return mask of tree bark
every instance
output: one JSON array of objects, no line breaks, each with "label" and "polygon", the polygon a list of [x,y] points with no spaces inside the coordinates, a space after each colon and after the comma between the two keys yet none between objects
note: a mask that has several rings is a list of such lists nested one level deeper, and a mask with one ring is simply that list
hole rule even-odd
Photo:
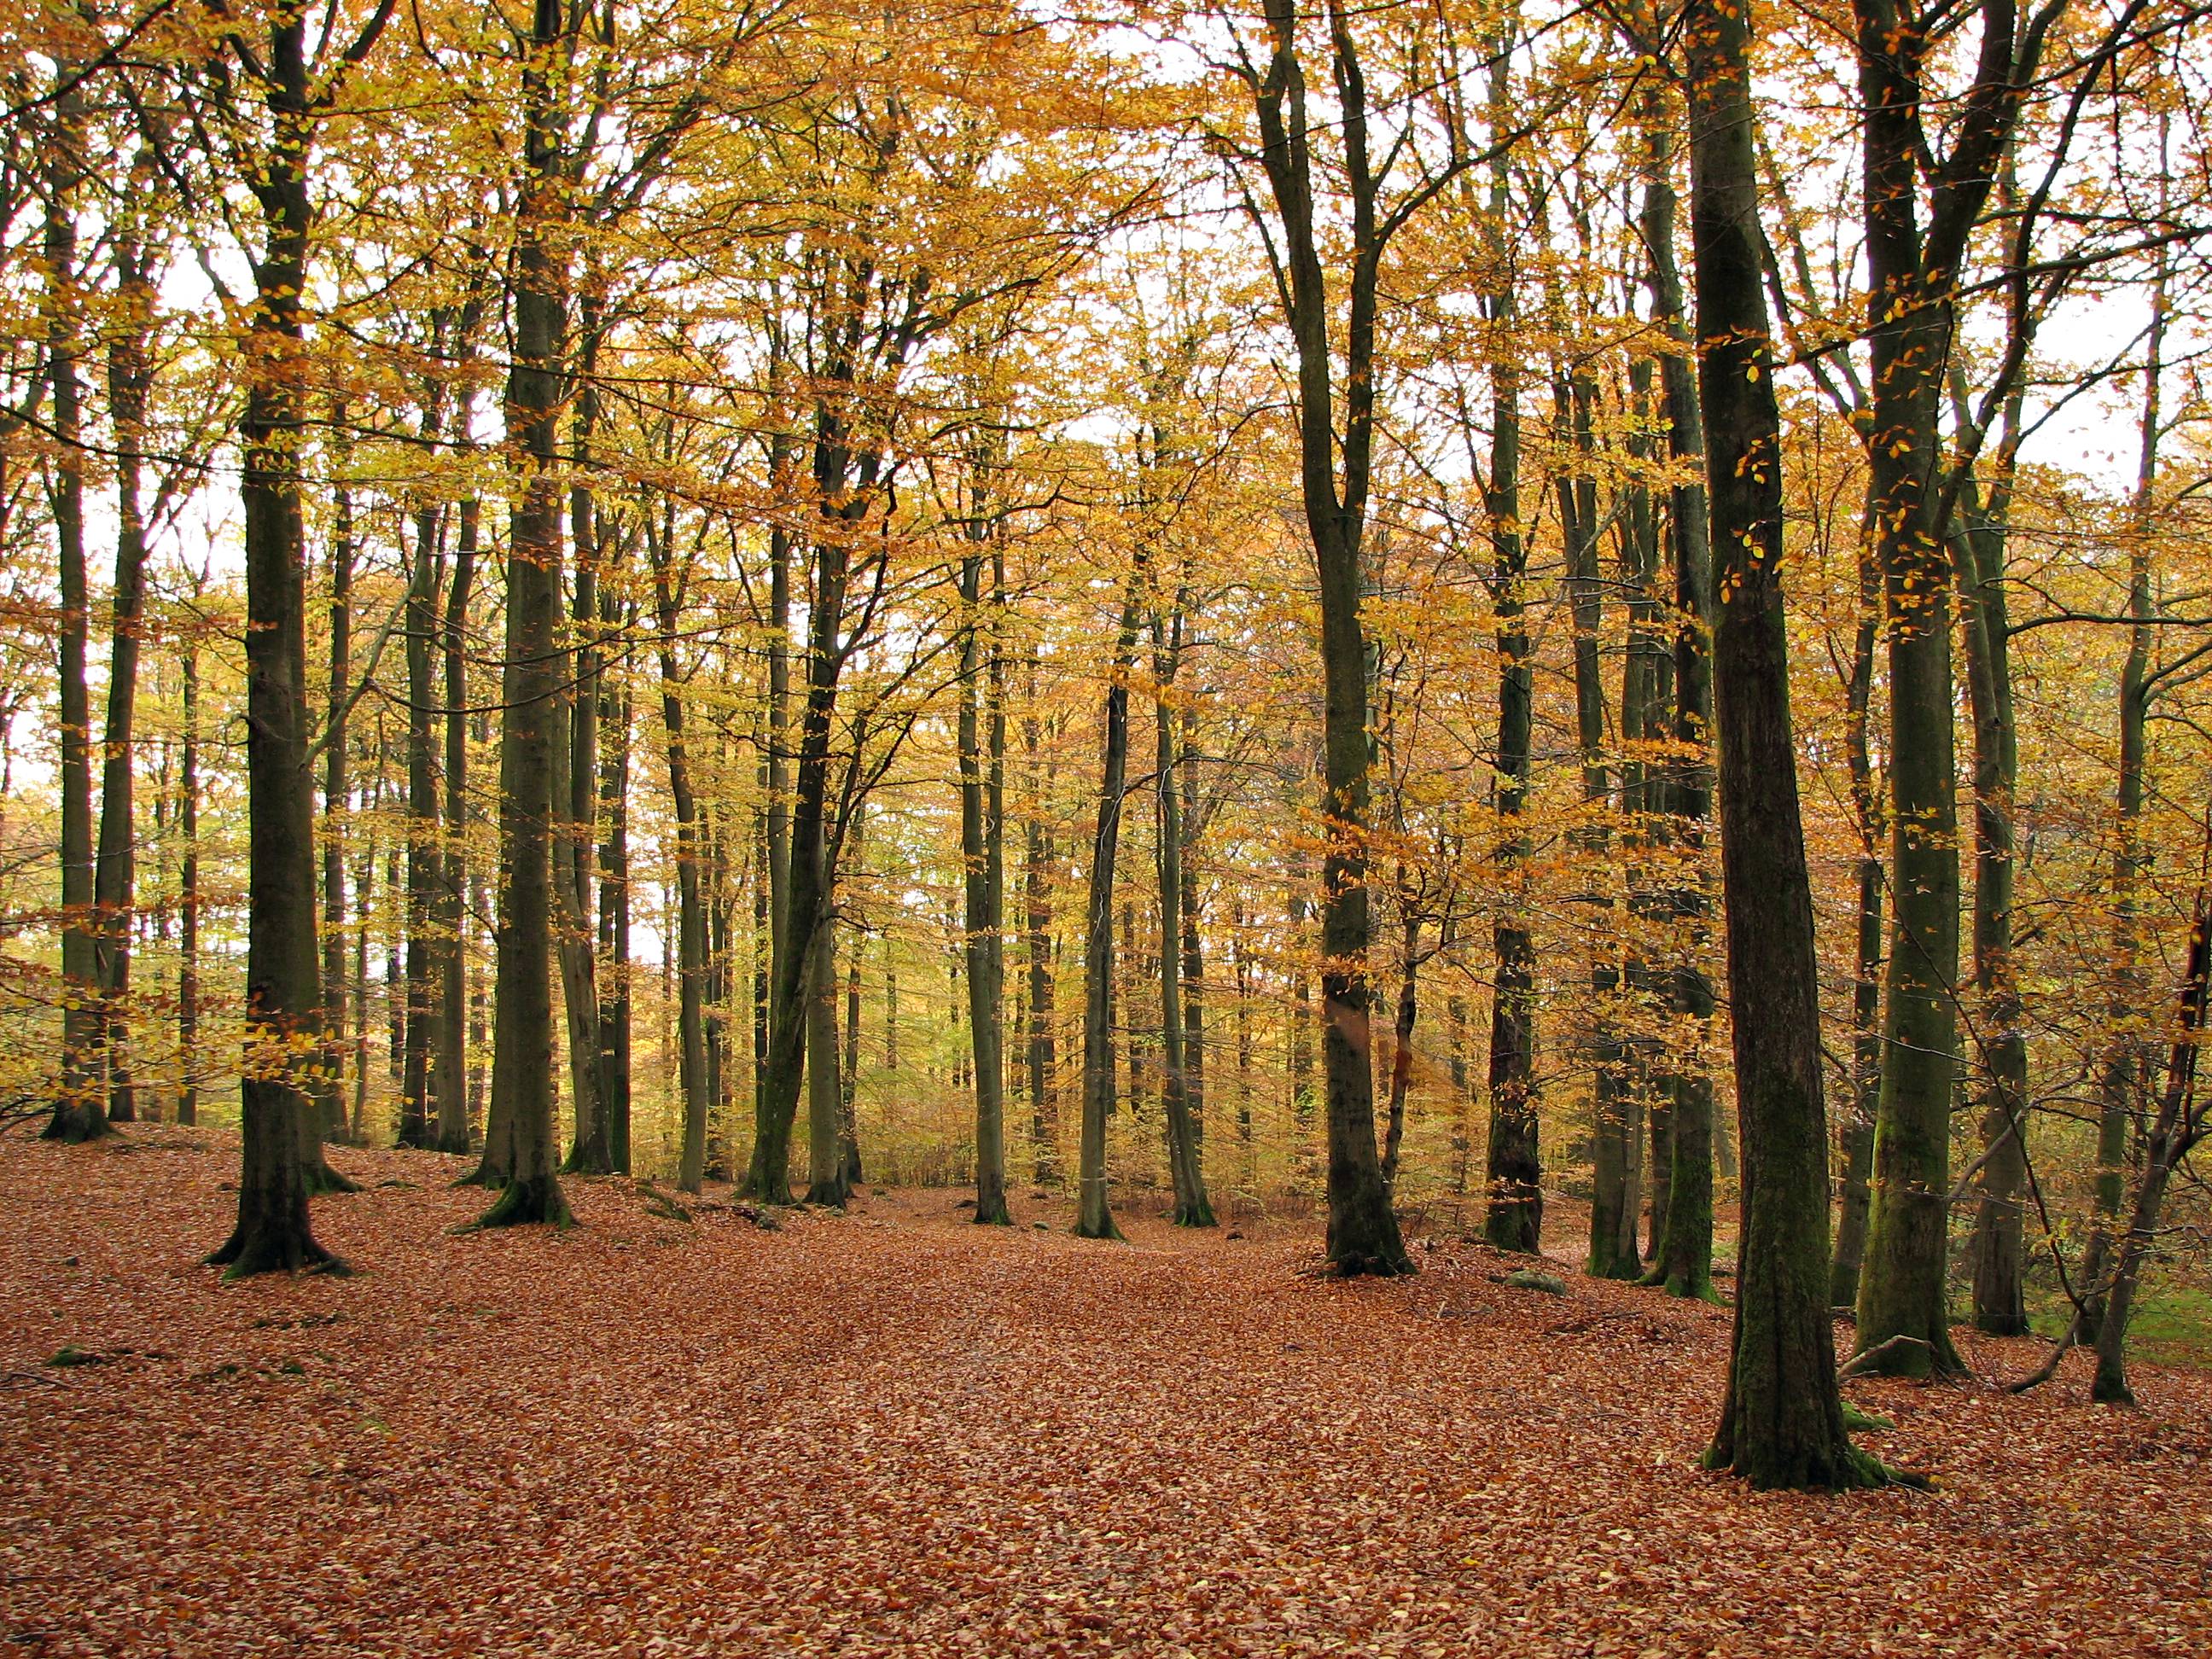
[{"label": "tree bark", "polygon": [[[1526,548],[1520,521],[1521,376],[1511,337],[1518,323],[1505,227],[1511,173],[1503,154],[1492,161],[1486,238],[1500,276],[1483,304],[1499,349],[1492,364],[1492,468],[1483,489],[1492,550],[1492,592],[1498,659],[1496,809],[1499,823],[1496,853],[1502,901],[1492,928],[1493,992],[1486,1087],[1492,1109],[1486,1156],[1486,1238],[1495,1248],[1528,1254],[1540,1251],[1543,1200],[1538,1093],[1534,1073],[1535,958],[1533,932],[1517,902],[1530,846],[1518,826],[1528,791],[1533,730],[1533,646],[1525,617]],[[1494,46],[1489,89],[1492,129],[1502,131],[1510,121],[1510,40],[1502,36]]]},{"label": "tree bark", "polygon": [[[963,609],[957,726],[963,862],[963,950],[975,1078],[976,1208],[977,1224],[1012,1224],[1006,1205],[1002,1041],[1003,842],[999,783],[1003,769],[1004,707],[989,694],[999,687],[997,629],[987,645],[994,672],[986,676],[982,583],[988,535],[981,463],[973,466],[971,516],[958,575],[958,595]],[[985,754],[986,725],[995,741]]]},{"label": "tree bark", "polygon": [[[1946,1292],[1950,1115],[1956,1068],[1960,886],[1950,617],[1951,562],[1939,404],[1957,330],[1957,270],[1996,179],[2024,88],[2033,81],[2047,18],[2017,33],[2012,0],[1992,0],[1980,10],[1984,37],[1972,84],[1949,124],[1950,151],[1937,166],[1925,127],[1923,81],[1932,39],[1918,19],[1901,19],[1887,0],[1857,0],[1871,399],[1866,435],[1877,546],[1883,574],[1890,702],[1891,934],[1886,977],[1885,1051],[1875,1136],[1873,1204],[1857,1310],[1858,1349],[1882,1372],[1922,1376],[1964,1369],[1950,1339]],[[1923,167],[1936,177],[1924,229],[1917,201]]]},{"label": "tree bark", "polygon": [[1170,701],[1170,689],[1179,665],[1182,617],[1179,605],[1170,631],[1156,617],[1152,628],[1157,682],[1155,798],[1157,808],[1156,834],[1164,1113],[1173,1198],[1171,1221],[1177,1226],[1209,1227],[1216,1224],[1206,1188],[1192,1105],[1182,999],[1183,836],[1178,775],[1176,715]]},{"label": "tree bark", "polygon": [[530,58],[523,71],[526,169],[516,222],[514,308],[516,349],[507,386],[507,426],[515,446],[520,491],[511,520],[501,702],[499,785],[501,865],[493,1029],[492,1124],[485,1158],[501,1177],[500,1192],[478,1224],[568,1224],[571,1217],[558,1181],[555,1132],[550,947],[556,920],[552,866],[558,702],[562,661],[559,630],[562,550],[558,480],[558,422],[562,389],[560,356],[564,319],[566,198],[559,148],[560,112],[549,73],[571,25],[556,0],[535,0]]},{"label": "tree bark", "polygon": [[58,708],[63,1000],[59,1087],[43,1138],[76,1144],[110,1133],[100,1020],[89,695],[86,673],[90,617],[84,523],[81,366],[84,352],[76,217],[84,173],[84,106],[77,67],[58,60],[53,127],[46,157],[46,213],[43,243],[48,392],[56,449],[48,494],[58,558]]},{"label": "tree bark", "polygon": [[1844,1431],[1828,1308],[1826,1133],[1820,1068],[1817,963],[1790,717],[1787,639],[1779,573],[1783,548],[1782,455],[1763,276],[1745,10],[1714,0],[1692,0],[1683,17],[1688,71],[1700,401],[1707,443],[1707,495],[1720,598],[1713,648],[1729,975],[1743,1151],[1743,1218],[1729,1381],[1709,1461],[1763,1486],[1845,1488],[1878,1480],[1878,1466],[1851,1445]]},{"label": "tree bark", "polygon": [[1113,1025],[1115,956],[1113,896],[1126,783],[1128,714],[1128,678],[1134,660],[1139,599],[1139,578],[1133,573],[1127,585],[1103,718],[1101,784],[1088,884],[1085,964],[1085,1000],[1076,1236],[1091,1238],[1120,1238],[1109,1203],[1106,1165],[1107,1121],[1114,1109],[1116,1091]]},{"label": "tree bark", "polygon": [[255,184],[265,234],[246,357],[252,368],[240,429],[246,594],[248,851],[247,1042],[241,1085],[243,1145],[237,1227],[210,1259],[230,1279],[266,1271],[342,1270],[343,1265],[313,1239],[307,1205],[321,1158],[309,1091],[310,1056],[319,1052],[321,996],[315,933],[314,848],[306,674],[304,539],[301,489],[302,311],[313,216],[306,172],[313,137],[301,14],[277,13],[267,44],[265,93],[272,132]]},{"label": "tree bark", "polygon": [[1321,252],[1297,11],[1291,0],[1266,0],[1271,47],[1266,75],[1251,82],[1264,165],[1274,204],[1286,275],[1282,291],[1297,363],[1297,413],[1302,504],[1317,578],[1324,690],[1323,753],[1322,1051],[1328,1125],[1328,1262],[1340,1275],[1412,1272],[1376,1152],[1367,956],[1370,947],[1368,650],[1362,615],[1362,549],[1372,447],[1380,268],[1389,234],[1377,216],[1377,183],[1369,162],[1364,79],[1348,20],[1339,6],[1330,6],[1330,57],[1346,158],[1353,247],[1346,281],[1341,429],[1337,418],[1339,358],[1332,343],[1331,305]]}]

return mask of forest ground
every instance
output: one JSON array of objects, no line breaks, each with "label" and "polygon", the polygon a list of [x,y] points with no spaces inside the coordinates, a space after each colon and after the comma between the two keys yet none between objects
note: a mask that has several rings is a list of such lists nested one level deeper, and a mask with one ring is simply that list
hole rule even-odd
[{"label": "forest ground", "polygon": [[[1696,1467],[1718,1396],[1729,1328],[1723,1311],[1571,1275],[1564,1298],[1496,1282],[1517,1259],[1436,1241],[1413,1279],[1344,1284],[1315,1277],[1311,1226],[1194,1236],[1135,1218],[1126,1246],[1073,1240],[1059,1205],[1020,1192],[1014,1230],[973,1228],[953,1192],[896,1192],[763,1229],[713,1190],[691,1222],[655,1218],[628,1182],[570,1182],[580,1228],[448,1237],[483,1200],[445,1186],[463,1164],[423,1153],[337,1152],[365,1193],[317,1201],[316,1228],[357,1275],[222,1285],[198,1261],[228,1230],[236,1141],[222,1133],[148,1127],[99,1149],[0,1143],[0,1654],[58,1656],[758,1654],[2196,1655],[2212,1650],[2212,1375],[2142,1366],[2138,1413],[2087,1407],[2079,1370],[2021,1400],[1973,1385],[1850,1384],[1852,1397],[1898,1423],[1869,1443],[1939,1480],[1935,1493],[1758,1494]],[[2041,1345],[1970,1342],[1978,1370],[2019,1375]]]}]

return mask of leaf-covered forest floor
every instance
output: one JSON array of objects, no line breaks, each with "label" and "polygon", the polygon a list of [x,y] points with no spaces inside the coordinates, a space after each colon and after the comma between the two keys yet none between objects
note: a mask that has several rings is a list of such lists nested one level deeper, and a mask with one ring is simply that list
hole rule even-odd
[{"label": "leaf-covered forest floor", "polygon": [[[0,1654],[54,1656],[761,1654],[2205,1655],[2212,1646],[2212,1376],[2143,1367],[2139,1413],[2089,1408],[2079,1370],[2021,1400],[1978,1386],[1850,1385],[1854,1399],[1898,1422],[1871,1443],[1941,1480],[1931,1494],[1760,1495],[1698,1468],[1726,1355],[1723,1313],[1571,1275],[1564,1298],[1495,1282],[1513,1259],[1442,1242],[1411,1280],[1344,1284],[1313,1277],[1310,1228],[1194,1237],[1139,1218],[1125,1247],[1073,1241],[1057,1206],[1019,1193],[1015,1230],[973,1228],[949,1191],[868,1196],[848,1216],[794,1212],[771,1231],[726,1206],[657,1219],[627,1182],[571,1182],[578,1230],[448,1237],[483,1200],[444,1186],[461,1164],[428,1154],[336,1152],[368,1192],[317,1201],[316,1228],[358,1275],[221,1285],[198,1260],[228,1230],[236,1142],[222,1133],[145,1127],[106,1149],[0,1144]],[[1984,1373],[2027,1370],[2040,1345],[1972,1343]]]}]

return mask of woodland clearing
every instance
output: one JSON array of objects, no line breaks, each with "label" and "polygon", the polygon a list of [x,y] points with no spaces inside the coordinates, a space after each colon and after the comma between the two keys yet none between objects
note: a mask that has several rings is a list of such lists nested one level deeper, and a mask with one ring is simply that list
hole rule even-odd
[{"label": "woodland clearing", "polygon": [[1936,1474],[1935,1492],[1762,1493],[1700,1468],[1724,1375],[1729,1324],[1723,1310],[1570,1273],[1564,1297],[1498,1283],[1522,1259],[1443,1238],[1415,1243],[1419,1274],[1385,1282],[1318,1277],[1316,1229],[1280,1223],[1200,1234],[1131,1214],[1127,1245],[1070,1238],[1065,1206],[1017,1191],[1013,1229],[973,1227],[952,1190],[863,1191],[850,1212],[786,1211],[764,1227],[711,1186],[688,1222],[654,1213],[628,1180],[573,1181],[578,1227],[450,1234],[483,1200],[447,1186],[465,1162],[426,1152],[336,1151],[364,1193],[317,1201],[315,1227],[352,1278],[264,1276],[226,1286],[199,1260],[226,1232],[238,1147],[225,1133],[148,1127],[88,1148],[0,1143],[0,1653],[61,1656],[757,1654],[2200,1655],[2212,1649],[2212,1376],[2139,1364],[2139,1412],[2085,1406],[2083,1354],[2051,1387],[2013,1399],[1987,1382],[2030,1368],[2044,1345],[1960,1335],[1978,1380],[1945,1387],[1857,1379],[1846,1392],[1897,1426],[1863,1438],[1889,1460]]}]

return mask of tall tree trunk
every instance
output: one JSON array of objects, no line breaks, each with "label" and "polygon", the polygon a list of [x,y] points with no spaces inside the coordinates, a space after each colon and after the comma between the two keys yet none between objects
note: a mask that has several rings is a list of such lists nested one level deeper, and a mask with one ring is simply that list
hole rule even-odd
[{"label": "tall tree trunk", "polygon": [[1861,844],[1857,862],[1853,1015],[1853,1089],[1843,1121],[1841,1199],[1831,1280],[1831,1305],[1844,1309],[1856,1305],[1872,1201],[1871,1177],[1882,1064],[1881,998],[1884,869],[1882,859],[1883,797],[1871,760],[1872,688],[1881,599],[1881,573],[1873,542],[1873,504],[1869,498],[1859,552],[1860,616],[1855,634],[1850,680],[1847,691],[1847,747],[1854,814]]},{"label": "tall tree trunk", "polygon": [[248,851],[247,1045],[241,1085],[242,1159],[236,1229],[210,1261],[226,1267],[226,1276],[342,1267],[312,1236],[307,1203],[322,1162],[307,1077],[319,1047],[320,992],[315,932],[314,845],[307,700],[304,547],[301,483],[303,313],[312,216],[306,171],[313,134],[301,13],[276,13],[268,43],[264,83],[272,131],[256,187],[265,234],[246,361],[252,366],[241,428],[246,598]]},{"label": "tall tree trunk", "polygon": [[[459,504],[454,560],[444,610],[441,645],[444,702],[444,777],[443,848],[434,902],[433,1083],[437,1150],[461,1156],[471,1148],[468,1041],[469,975],[466,946],[468,714],[466,645],[480,531],[480,507],[472,495]],[[471,396],[463,392],[457,429],[464,442],[470,427]]]},{"label": "tall tree trunk", "polygon": [[[605,834],[599,847],[599,949],[605,963],[599,1016],[601,1100],[606,1114],[608,1152],[615,1172],[631,1173],[633,1021],[629,934],[631,923],[629,820],[634,711],[630,675],[626,670],[608,682],[602,700],[599,796]],[[603,590],[600,621],[604,629],[625,623],[612,594]],[[631,607],[625,632],[635,626],[635,606]]]},{"label": "tall tree trunk", "polygon": [[1182,758],[1177,768],[1181,798],[1180,912],[1182,994],[1184,1036],[1183,1073],[1193,1140],[1202,1170],[1206,1121],[1206,1007],[1202,933],[1202,900],[1198,864],[1203,820],[1199,799],[1195,702],[1186,698],[1178,720]]},{"label": "tall tree trunk", "polygon": [[1745,11],[1715,0],[1691,0],[1683,19],[1688,72],[1700,404],[1707,443],[1707,497],[1720,597],[1713,650],[1729,976],[1743,1152],[1743,1215],[1729,1376],[1709,1460],[1762,1486],[1847,1488],[1879,1479],[1879,1467],[1850,1443],[1844,1428],[1828,1307],[1826,1133],[1820,1066],[1817,963],[1790,713],[1788,647],[1779,570],[1783,549],[1782,453],[1765,302]]},{"label": "tall tree trunk", "polygon": [[1971,1250],[1974,1325],[1988,1334],[2027,1334],[2023,1189],[2027,1176],[2027,1053],[2019,983],[2012,954],[2015,866],[2014,806],[2018,764],[2005,579],[2006,548],[2021,399],[2018,394],[2007,404],[2006,428],[1985,497],[1973,477],[1965,480],[1956,550],[1966,603],[1964,617],[1973,731],[1976,854],[1972,951],[1982,1032],[1980,1123],[1984,1149]]},{"label": "tall tree trunk", "polygon": [[1576,459],[1559,477],[1557,487],[1563,532],[1567,544],[1577,736],[1586,826],[1576,837],[1589,883],[1583,900],[1591,910],[1588,1048],[1593,1069],[1593,1205],[1586,1271],[1594,1276],[1634,1279],[1643,1271],[1633,1249],[1622,1249],[1623,1232],[1632,1233],[1630,1152],[1638,1136],[1614,1009],[1622,987],[1611,884],[1613,854],[1607,817],[1612,784],[1604,753],[1607,715],[1600,653],[1602,611],[1597,543],[1599,532],[1594,464],[1595,378],[1583,371],[1569,377],[1563,368],[1555,382],[1558,428]]},{"label": "tall tree trunk", "polygon": [[97,923],[95,959],[100,1000],[100,1047],[108,1068],[108,1116],[111,1122],[132,1121],[137,1115],[126,1042],[131,921],[135,901],[134,725],[141,647],[146,538],[141,496],[145,434],[152,370],[149,346],[154,299],[152,281],[137,217],[143,178],[135,167],[113,234],[118,321],[108,353],[109,404],[113,438],[117,529],[106,713],[94,898]]},{"label": "tall tree trunk", "polygon": [[1366,838],[1370,801],[1367,641],[1361,612],[1363,544],[1372,449],[1380,268],[1389,234],[1376,214],[1376,183],[1366,150],[1365,94],[1354,38],[1341,10],[1331,9],[1330,55],[1353,203],[1342,358],[1342,426],[1337,421],[1339,364],[1319,235],[1297,14],[1291,0],[1267,0],[1271,51],[1266,77],[1252,82],[1263,163],[1273,198],[1286,276],[1281,290],[1297,361],[1297,411],[1302,507],[1316,565],[1324,688],[1322,816],[1328,836],[1322,878],[1322,1049],[1328,1122],[1328,1261],[1340,1275],[1411,1272],[1376,1152],[1367,962],[1370,927]]},{"label": "tall tree trunk", "polygon": [[1029,796],[1024,854],[1024,936],[1028,981],[1026,1061],[1036,1183],[1045,1186],[1059,1179],[1059,1115],[1054,1074],[1055,1067],[1055,990],[1052,939],[1053,835],[1045,814],[1046,769],[1041,752],[1041,728],[1036,712],[1036,662],[1033,653],[1029,661],[1028,702],[1022,724]]},{"label": "tall tree trunk", "polygon": [[1206,1193],[1190,1096],[1182,999],[1183,873],[1183,830],[1177,765],[1176,720],[1168,693],[1179,665],[1183,616],[1178,605],[1171,634],[1156,617],[1152,627],[1156,679],[1156,833],[1164,1113],[1173,1198],[1172,1223],[1182,1227],[1213,1226],[1216,1221]]},{"label": "tall tree trunk", "polygon": [[48,392],[56,447],[48,496],[57,544],[61,613],[58,621],[63,1015],[59,1085],[45,1139],[85,1142],[109,1133],[100,1012],[89,696],[86,673],[90,617],[84,522],[81,367],[84,351],[76,220],[83,175],[84,106],[78,69],[58,60],[52,134],[46,153],[46,198],[43,243]]},{"label": "tall tree trunk", "polygon": [[2146,795],[2151,652],[2154,644],[2151,542],[2161,422],[2163,347],[2167,319],[2169,270],[2161,257],[2154,285],[2138,428],[2138,468],[2130,515],[2128,647],[2118,687],[2115,846],[2111,869],[2112,966],[2106,997],[2107,1034],[2098,1078],[2099,1127],[2094,1191],[2094,1221],[2081,1275],[2087,1293],[2081,1310],[2084,1340],[2098,1342],[2106,1304],[2104,1291],[2127,1184],[2130,1142],[2139,1097],[2147,1089],[2148,1054],[2141,1032],[2145,979],[2140,967],[2139,885],[2148,860],[2142,848],[2141,819]]},{"label": "tall tree trunk", "polygon": [[574,550],[568,682],[562,696],[568,739],[565,769],[556,781],[559,818],[553,864],[561,916],[560,957],[574,1113],[574,1137],[565,1167],[583,1174],[603,1175],[615,1170],[611,1127],[602,1091],[606,1064],[600,1028],[601,997],[598,977],[597,925],[592,890],[600,764],[599,723],[605,685],[599,641],[601,537],[591,471],[599,410],[598,349],[604,328],[602,297],[588,290],[580,302],[573,424],[574,476],[570,486],[571,538]]},{"label": "tall tree trunk", "polygon": [[179,879],[179,934],[176,1027],[182,1074],[176,1105],[176,1121],[180,1125],[196,1124],[198,1096],[199,934],[200,890],[198,854],[199,778],[198,764],[199,678],[198,643],[188,640],[182,647],[182,740],[179,774],[179,830],[183,848]]},{"label": "tall tree trunk", "polygon": [[[1705,963],[1711,905],[1699,871],[1711,810],[1712,675],[1708,645],[1714,616],[1707,499],[1702,482],[1683,482],[1670,493],[1668,520],[1674,576],[1673,757],[1667,769],[1666,809],[1686,872],[1671,896],[1680,954],[1672,975],[1672,1006],[1696,1033],[1696,1059],[1675,1068],[1671,1081],[1665,1223],[1660,1227],[1649,1281],[1677,1296],[1714,1298],[1711,1277],[1714,1088],[1705,1054],[1716,1002]],[[1672,129],[1655,119],[1643,216],[1655,315],[1675,348],[1661,358],[1660,377],[1672,459],[1703,475],[1706,450],[1686,301],[1676,258],[1677,203],[1672,180]]]},{"label": "tall tree trunk", "polygon": [[1133,574],[1127,586],[1103,712],[1102,738],[1102,779],[1088,884],[1085,928],[1085,997],[1080,1135],[1079,1150],[1077,1237],[1092,1238],[1120,1238],[1109,1200],[1106,1160],[1107,1121],[1115,1107],[1116,1090],[1113,1029],[1113,986],[1115,957],[1113,927],[1113,895],[1127,775],[1129,675],[1134,660],[1139,599],[1139,578]]},{"label": "tall tree trunk", "polygon": [[519,441],[520,489],[510,530],[500,744],[500,869],[491,1119],[485,1159],[501,1185],[481,1224],[570,1222],[569,1208],[559,1185],[555,1130],[550,946],[556,922],[552,866],[556,777],[567,757],[556,754],[562,657],[559,628],[562,547],[558,484],[562,338],[564,321],[566,186],[559,147],[561,117],[550,76],[570,24],[556,0],[536,0],[530,56],[523,72],[526,168],[516,223],[514,299],[515,354],[507,385],[507,428]]},{"label": "tall tree trunk", "polygon": [[[322,877],[323,891],[321,986],[327,1055],[321,1128],[326,1141],[343,1137],[347,1129],[343,1086],[348,1066],[345,831],[349,820],[349,764],[351,672],[352,584],[356,552],[353,495],[342,466],[333,482],[334,511],[328,608],[328,710],[324,729]],[[333,424],[343,433],[351,416],[342,403],[333,410]]]},{"label": "tall tree trunk", "polygon": [[645,532],[653,568],[663,720],[671,801],[677,821],[678,933],[678,1042],[683,1111],[678,1182],[683,1191],[696,1194],[703,1183],[709,1102],[704,1010],[707,970],[707,927],[702,877],[703,850],[700,814],[691,780],[690,758],[677,654],[680,600],[668,532],[648,523]]},{"label": "tall tree trunk", "polygon": [[[2010,3],[1987,9],[1972,89],[1956,101],[1948,154],[1933,166],[1923,82],[1934,38],[1918,21],[1903,25],[1888,0],[1856,0],[1871,398],[1866,436],[1877,544],[1884,580],[1889,695],[1892,918],[1886,978],[1885,1048],[1875,1137],[1873,1204],[1857,1308],[1856,1341],[1876,1370],[1919,1376],[1962,1370],[1949,1334],[1947,1288],[1950,1116],[1955,1080],[1960,890],[1950,613],[1952,530],[1939,409],[1958,325],[1957,271],[1992,188],[2025,86],[2032,83],[2048,20],[2017,31]],[[1935,178],[1924,228],[1918,198],[1923,172]]]},{"label": "tall tree trunk", "polygon": [[[411,576],[405,605],[405,654],[408,692],[406,831],[406,934],[404,1090],[398,1145],[424,1149],[435,1144],[429,1103],[436,895],[442,884],[441,808],[434,744],[433,659],[443,578],[443,510],[428,502],[418,508]],[[434,449],[441,422],[442,387],[434,387],[426,398],[422,424],[425,446]]]},{"label": "tall tree trunk", "polygon": [[[1003,834],[996,804],[1004,728],[1004,708],[988,696],[1000,681],[995,667],[1000,646],[995,629],[988,645],[993,668],[987,683],[981,585],[988,529],[980,465],[974,468],[972,515],[958,575],[958,593],[963,610],[957,727],[963,879],[963,952],[975,1077],[977,1224],[1010,1225],[1006,1189],[1001,1004],[1002,952]],[[986,701],[992,701],[987,724],[1000,741],[985,755]]]},{"label": "tall tree trunk", "polygon": [[[1496,852],[1502,898],[1492,931],[1494,994],[1486,1085],[1492,1112],[1486,1158],[1487,1194],[1484,1236],[1497,1249],[1532,1253],[1540,1250],[1543,1201],[1534,1054],[1535,957],[1532,929],[1518,902],[1529,844],[1518,826],[1528,791],[1533,725],[1533,647],[1525,617],[1526,550],[1520,521],[1521,375],[1512,339],[1518,315],[1504,231],[1511,175],[1504,154],[1493,159],[1486,230],[1488,253],[1501,275],[1496,289],[1484,299],[1485,312],[1499,346],[1492,368],[1492,467],[1483,491],[1492,547],[1492,600],[1498,661],[1496,809],[1500,823]],[[1489,92],[1492,129],[1501,132],[1510,127],[1510,40],[1502,36],[1494,45]]]}]

